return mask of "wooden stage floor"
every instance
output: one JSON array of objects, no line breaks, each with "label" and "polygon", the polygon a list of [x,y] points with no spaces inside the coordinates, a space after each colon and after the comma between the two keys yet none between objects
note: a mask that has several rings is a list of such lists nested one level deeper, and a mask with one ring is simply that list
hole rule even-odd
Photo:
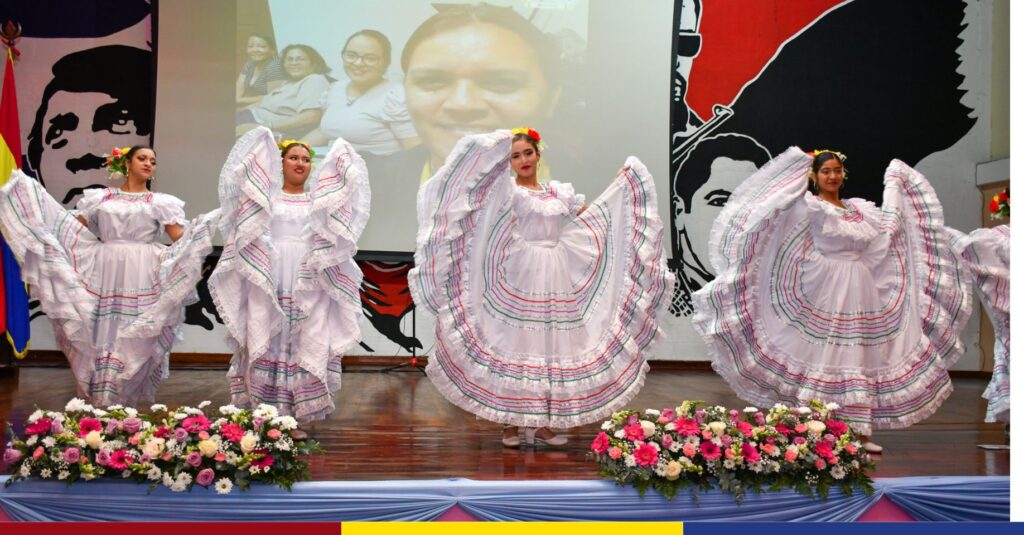
[{"label": "wooden stage floor", "polygon": [[[499,425],[476,418],[446,402],[423,374],[416,372],[389,373],[346,371],[335,411],[328,419],[304,428],[325,447],[326,454],[313,459],[311,469],[315,480],[370,480],[468,478],[481,480],[596,479],[595,466],[585,456],[599,423],[570,431],[571,442],[562,448],[510,449],[501,447]],[[985,401],[980,397],[987,380],[978,378],[956,378],[955,391],[936,414],[924,422],[907,429],[877,432],[876,441],[885,447],[885,453],[877,457],[876,477],[979,475],[1009,475],[1009,451],[988,451],[977,448],[976,444],[1006,443],[1007,437],[1001,424],[983,424]],[[0,425],[23,421],[36,407],[60,410],[76,391],[68,368],[21,368],[19,378],[0,377]],[[745,406],[714,372],[654,369],[631,407],[642,409],[674,406],[684,399],[703,399],[710,403],[739,408]],[[173,370],[159,391],[158,401],[172,406],[211,400],[214,408],[230,401],[224,370]]]}]

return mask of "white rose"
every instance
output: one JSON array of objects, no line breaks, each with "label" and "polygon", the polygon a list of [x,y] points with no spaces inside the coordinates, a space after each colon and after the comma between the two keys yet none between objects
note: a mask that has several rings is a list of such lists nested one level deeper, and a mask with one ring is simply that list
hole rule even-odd
[{"label": "white rose", "polygon": [[35,422],[44,416],[45,413],[41,410],[36,409],[28,418],[26,422],[30,424]]},{"label": "white rose", "polygon": [[218,445],[216,441],[212,440],[201,440],[197,445],[198,450],[203,456],[208,458],[212,457],[217,454]]},{"label": "white rose", "polygon": [[85,438],[85,441],[88,446],[93,449],[99,449],[103,442],[103,439],[99,431],[93,430],[88,433]]},{"label": "white rose", "polygon": [[724,432],[726,428],[725,422],[715,421],[707,424],[707,428],[711,431],[717,436],[721,436]]},{"label": "white rose", "polygon": [[644,437],[647,438],[651,437],[656,431],[656,426],[653,422],[642,420],[640,424],[644,432]]},{"label": "white rose", "polygon": [[809,433],[813,435],[821,435],[827,428],[826,424],[820,421],[816,420],[811,420],[806,423],[806,425]]},{"label": "white rose", "polygon": [[665,467],[664,471],[666,479],[673,480],[678,479],[679,476],[682,470],[682,465],[678,462],[674,461],[670,461]]},{"label": "white rose", "polygon": [[142,452],[147,456],[153,459],[158,458],[164,450],[166,441],[162,438],[152,438],[144,444]]},{"label": "white rose", "polygon": [[258,443],[258,439],[250,433],[246,433],[242,438],[239,443],[239,445],[242,451],[247,454],[251,452],[255,448]]}]

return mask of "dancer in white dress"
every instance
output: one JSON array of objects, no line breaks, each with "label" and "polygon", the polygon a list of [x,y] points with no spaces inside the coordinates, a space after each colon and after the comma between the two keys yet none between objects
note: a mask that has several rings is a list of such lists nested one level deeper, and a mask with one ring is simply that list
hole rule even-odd
[{"label": "dancer in white dress", "polygon": [[[216,211],[187,225],[182,201],[170,195],[147,190],[157,165],[154,150],[138,146],[115,151],[109,162],[114,176],[125,176],[121,188],[89,189],[77,206],[77,216],[66,210],[35,181],[16,170],[0,195],[0,213],[4,232],[21,264],[23,277],[53,324],[55,336],[76,377],[78,394],[98,405],[151,403],[162,379],[168,376],[168,355],[184,321],[184,305],[197,301],[195,285],[201,278],[202,261],[211,250],[210,231],[217,217]],[[170,248],[156,242],[165,232],[174,243]]]},{"label": "dancer in white dress", "polygon": [[[277,146],[270,131],[261,127],[251,131],[238,140],[221,172],[220,196],[222,210],[221,229],[225,242],[224,252],[208,283],[219,313],[225,322],[234,354],[228,374],[233,404],[244,408],[266,403],[303,422],[326,418],[334,409],[334,392],[340,388],[342,355],[360,339],[358,319],[362,315],[359,294],[362,274],[354,260],[357,240],[369,216],[370,191],[364,162],[342,138],[336,141],[317,170],[310,171],[313,152],[308,145],[290,139]],[[307,177],[315,177],[307,189]]]},{"label": "dancer in white dress", "polygon": [[[666,304],[669,282],[653,180],[639,160],[631,157],[607,190],[588,207],[568,183],[537,183],[536,170],[540,156],[536,131],[502,131],[462,138],[440,170],[419,190],[416,265],[408,277],[417,307],[436,315],[436,350],[425,371],[446,399],[482,418],[507,425],[502,443],[509,447],[519,446],[518,426],[526,427],[526,443],[564,444],[568,440],[548,428],[568,428],[601,420],[627,403],[642,387],[648,367],[646,359],[654,343],[663,335],[656,318]],[[509,177],[510,157],[516,177]]]},{"label": "dancer in white dress", "polygon": [[[988,314],[994,330],[995,338],[992,377],[983,394],[988,403],[985,421],[1009,423],[1010,409],[1010,244],[1010,225],[1000,225],[993,228],[980,228],[966,235],[949,228],[952,239],[952,250],[961,257],[961,264],[970,279],[974,281],[978,296]],[[1008,188],[993,200],[997,212],[1004,206],[1009,217],[1009,194]]]},{"label": "dancer in white dress", "polygon": [[862,199],[840,200],[839,193],[845,179],[845,156],[831,151],[820,151],[813,157],[793,147],[754,174],[738,188],[713,225],[710,242],[711,259],[718,276],[695,294],[694,324],[711,349],[713,366],[743,400],[766,406],[777,402],[804,403],[814,399],[837,403],[853,428],[864,435],[868,452],[881,452],[881,447],[868,440],[872,429],[903,428],[930,416],[953,390],[947,369],[965,350],[958,336],[970,313],[969,285],[959,274],[943,228],[942,210],[934,191],[922,175],[896,159],[886,171],[882,208]]}]

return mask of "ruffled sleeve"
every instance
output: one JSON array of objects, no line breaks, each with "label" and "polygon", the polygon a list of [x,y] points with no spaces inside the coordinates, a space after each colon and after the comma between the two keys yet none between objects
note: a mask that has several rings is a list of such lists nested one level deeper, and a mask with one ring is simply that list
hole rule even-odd
[{"label": "ruffled sleeve", "polygon": [[852,209],[844,210],[820,199],[808,191],[804,195],[809,217],[821,231],[821,235],[828,238],[840,238],[865,243],[869,242],[879,236],[882,223],[880,210],[872,203],[863,199],[855,198],[845,200]]},{"label": "ruffled sleeve", "polygon": [[563,183],[556,181],[551,181],[548,186],[554,191],[556,195],[565,205],[568,211],[569,217],[574,217],[585,204],[585,195],[575,193],[574,189],[571,183]]},{"label": "ruffled sleeve", "polygon": [[381,110],[381,119],[393,133],[397,139],[410,139],[418,136],[407,108],[405,98],[404,87],[400,84],[393,84],[393,87],[389,90],[384,99],[384,104]]},{"label": "ruffled sleeve", "polygon": [[184,210],[185,202],[171,195],[163,193],[154,193],[152,202],[153,210],[153,216],[162,226],[175,224],[185,226],[187,222],[186,216]]},{"label": "ruffled sleeve", "polygon": [[99,206],[109,190],[108,188],[96,188],[92,189],[88,189],[83,192],[82,197],[77,203],[74,211],[72,211],[72,215],[84,217],[90,229],[95,229],[96,217],[96,213],[95,209]]},{"label": "ruffled sleeve", "polygon": [[751,251],[745,247],[751,235],[762,229],[778,214],[789,209],[804,196],[807,189],[807,178],[813,159],[798,147],[791,147],[785,153],[769,162],[741,184],[733,193],[729,201],[716,218],[710,231],[709,252],[711,265],[717,273],[723,273],[732,265],[739,265],[745,262]]}]

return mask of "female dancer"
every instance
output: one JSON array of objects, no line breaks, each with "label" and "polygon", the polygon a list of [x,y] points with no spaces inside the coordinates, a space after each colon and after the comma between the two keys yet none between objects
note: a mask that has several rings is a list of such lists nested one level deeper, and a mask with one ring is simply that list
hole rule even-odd
[{"label": "female dancer", "polygon": [[[362,275],[353,258],[359,236],[369,216],[369,188],[364,162],[342,138],[336,141],[317,171],[311,169],[313,150],[306,144],[290,139],[277,145],[270,130],[261,127],[247,133],[236,143],[221,172],[220,197],[222,210],[221,229],[225,242],[224,251],[208,283],[220,316],[224,319],[234,354],[228,374],[233,403],[244,408],[266,403],[303,422],[324,418],[334,410],[334,392],[340,387],[342,354],[360,339],[358,319],[361,314],[359,291]],[[315,176],[311,187],[305,187],[311,174]]]},{"label": "female dancer", "polygon": [[[600,420],[632,399],[643,384],[648,367],[645,357],[661,334],[656,317],[665,304],[669,277],[662,246],[662,225],[658,216],[653,180],[639,161],[631,156],[608,189],[588,207],[570,185],[556,182],[538,183],[536,173],[540,157],[539,134],[532,130],[519,129],[469,136],[460,140],[440,171],[420,189],[418,203],[419,228],[415,267],[408,275],[416,304],[436,316],[436,352],[425,371],[445,398],[480,417],[506,425],[502,442],[511,448],[520,445],[518,427],[526,427],[526,443],[565,444],[568,438],[553,433],[549,428],[568,428]],[[515,178],[508,176],[510,159]]]},{"label": "female dancer", "polygon": [[710,347],[714,368],[732,386],[738,396],[754,404],[804,403],[814,399],[837,403],[853,428],[862,434],[866,451],[880,453],[882,448],[869,440],[872,429],[906,427],[931,415],[953,390],[947,369],[965,351],[958,335],[970,314],[969,288],[959,275],[942,226],[942,210],[934,191],[922,175],[895,159],[886,172],[882,209],[862,199],[840,199],[840,192],[846,178],[845,156],[834,151],[819,151],[812,157],[793,147],[754,174],[738,188],[711,228],[710,256],[718,277],[695,294],[694,324]]},{"label": "female dancer", "polygon": [[[952,248],[960,257],[969,280],[973,280],[977,290],[977,294],[989,316],[995,332],[994,360],[991,380],[983,394],[988,403],[985,421],[1009,423],[1010,407],[1010,313],[1009,309],[1010,301],[1010,225],[1006,224],[991,228],[982,228],[965,235],[953,229],[949,229],[952,235]],[[992,199],[993,215],[1009,217],[1009,187]]]},{"label": "female dancer", "polygon": [[[168,358],[172,344],[179,335],[184,316],[184,306],[196,300],[194,287],[201,277],[201,263],[211,249],[210,230],[217,217],[216,211],[187,225],[181,199],[148,190],[147,184],[154,179],[157,158],[151,148],[137,146],[113,151],[108,163],[113,177],[124,176],[121,188],[87,189],[75,215],[63,209],[38,182],[16,170],[0,194],[3,231],[22,266],[22,276],[53,323],[56,340],[67,357],[78,383],[78,394],[101,406],[117,403],[128,405],[152,401],[161,380],[168,376]],[[168,248],[155,242],[164,232],[175,243]]]}]

